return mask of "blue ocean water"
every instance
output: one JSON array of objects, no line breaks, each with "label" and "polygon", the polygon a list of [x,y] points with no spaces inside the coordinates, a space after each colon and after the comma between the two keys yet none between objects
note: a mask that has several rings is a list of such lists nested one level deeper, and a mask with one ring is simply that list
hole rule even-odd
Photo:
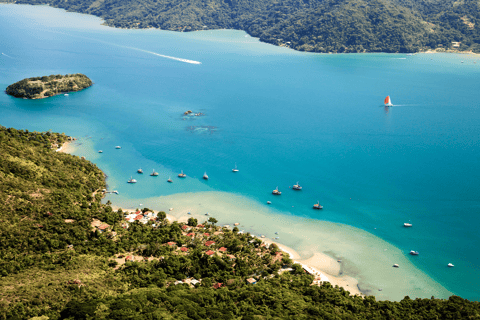
[{"label": "blue ocean water", "polygon": [[[102,27],[99,19],[45,7],[0,5],[0,87],[4,87],[25,77],[82,72],[96,83],[82,92],[35,101],[23,100],[0,94],[0,124],[7,127],[59,131],[78,137],[104,152],[93,160],[107,172],[109,186],[128,198],[139,199],[182,192],[217,190],[240,194],[263,203],[271,199],[276,210],[298,216],[342,223],[366,230],[405,251],[417,250],[422,254],[410,258],[415,265],[456,295],[480,301],[480,237],[478,232],[480,208],[478,189],[480,174],[478,83],[480,76],[480,59],[475,56],[444,54],[421,55],[369,54],[329,55],[302,53],[261,43],[239,31],[220,30],[185,34],[154,30],[121,30]],[[181,170],[189,176],[183,183],[166,184],[164,174],[177,173]],[[162,174],[157,179],[134,174],[139,166],[148,172],[154,169]],[[385,95],[392,96],[394,107],[383,108]],[[135,186],[124,183],[132,174],[140,181]],[[311,209],[318,200],[326,208],[320,212]],[[186,110],[201,112],[202,116],[182,116]],[[289,189],[298,181],[304,188],[298,192]],[[272,197],[271,192],[278,185],[282,197]],[[193,60],[202,64],[186,63],[169,57]],[[200,179],[205,171],[211,177],[208,182]],[[408,230],[401,226],[410,221],[414,226]],[[236,162],[240,174],[230,172]],[[456,265],[452,270],[445,266],[450,262]]]}]

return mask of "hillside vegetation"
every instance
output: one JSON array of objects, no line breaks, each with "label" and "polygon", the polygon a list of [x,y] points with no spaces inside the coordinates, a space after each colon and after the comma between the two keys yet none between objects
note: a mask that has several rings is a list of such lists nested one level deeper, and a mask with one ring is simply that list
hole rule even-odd
[{"label": "hillside vegetation", "polygon": [[30,132],[0,126],[0,232],[0,319],[76,319],[308,319],[480,319],[480,303],[453,296],[447,300],[435,299],[411,299],[407,297],[400,302],[376,301],[374,297],[351,296],[343,288],[333,287],[328,283],[318,285],[313,283],[314,277],[307,274],[275,245],[267,246],[259,239],[232,229],[216,227],[216,218],[211,217],[201,225],[192,217],[187,223],[167,222],[165,212],[152,212],[148,207],[137,211],[132,222],[127,222],[125,212],[112,210],[111,206],[100,203],[106,183],[104,175],[95,165],[84,159],[53,151],[70,138],[63,134]]},{"label": "hillside vegetation", "polygon": [[59,94],[82,90],[92,85],[93,83],[88,77],[83,74],[77,73],[79,74],[53,75],[48,76],[27,78],[10,85],[6,89],[6,93],[13,96],[29,99],[40,99],[50,97]]},{"label": "hillside vegetation", "polygon": [[157,28],[176,31],[189,31],[226,28],[244,30],[262,41],[299,50],[318,52],[416,52],[429,49],[450,50],[472,50],[480,53],[480,35],[478,29],[480,14],[480,2],[476,0],[279,0],[256,1],[252,0],[95,0],[3,0],[20,4],[46,4],[72,11],[91,14],[102,17],[109,26],[128,28]]}]

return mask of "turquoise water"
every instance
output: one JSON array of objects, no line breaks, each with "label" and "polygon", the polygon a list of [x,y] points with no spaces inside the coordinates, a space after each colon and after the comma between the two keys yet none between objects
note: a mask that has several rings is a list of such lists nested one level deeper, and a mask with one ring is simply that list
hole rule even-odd
[{"label": "turquoise water", "polygon": [[[96,84],[83,92],[36,101],[23,100],[0,94],[0,124],[9,127],[60,131],[77,137],[94,150],[103,149],[103,154],[92,154],[90,158],[107,172],[109,188],[119,190],[122,199],[141,199],[184,192],[221,191],[236,193],[263,204],[272,200],[271,209],[281,214],[343,223],[368,231],[401,249],[412,263],[450,291],[465,298],[480,301],[480,237],[478,232],[480,208],[478,191],[479,167],[480,114],[477,109],[480,58],[465,55],[425,54],[412,56],[383,54],[324,55],[301,53],[261,43],[242,32],[225,30],[183,34],[154,30],[121,30],[102,27],[99,19],[45,7],[0,5],[0,88],[27,77],[81,72],[90,77]],[[382,104],[385,95],[390,95],[395,106],[385,110]],[[185,110],[205,113],[199,117],[182,117]],[[156,54],[202,62],[194,65]],[[298,181],[304,187],[299,193],[288,188]],[[179,182],[175,176],[182,169],[189,177]],[[320,212],[311,209],[318,200],[326,208]],[[272,197],[271,192],[278,185],[282,197]],[[161,174],[156,179],[147,175],[153,168]],[[133,175],[139,181],[135,186],[125,182]],[[409,250],[419,250],[420,256],[409,257]],[[140,166],[147,174],[138,177],[135,172]],[[208,182],[201,179],[205,170],[211,178]],[[230,172],[236,162],[240,171],[236,174]],[[401,226],[410,221],[414,226],[408,230]],[[165,183],[169,175],[175,180],[173,184]],[[456,268],[445,267],[450,261]]]}]

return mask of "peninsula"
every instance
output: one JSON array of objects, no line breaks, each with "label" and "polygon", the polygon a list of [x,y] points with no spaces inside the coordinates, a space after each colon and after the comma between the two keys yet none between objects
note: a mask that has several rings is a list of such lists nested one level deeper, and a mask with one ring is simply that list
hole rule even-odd
[{"label": "peninsula", "polygon": [[77,73],[78,74],[56,75],[52,75],[48,76],[27,78],[10,85],[6,89],[6,93],[15,97],[30,99],[41,99],[50,97],[59,94],[77,91],[90,87],[93,83],[88,77],[83,74]]},{"label": "peninsula", "polygon": [[0,127],[0,222],[0,318],[5,319],[227,319],[293,318],[378,319],[390,318],[401,319],[477,319],[480,312],[480,304],[453,295],[447,299],[411,299],[407,296],[401,301],[378,301],[372,296],[350,295],[349,291],[321,279],[310,269],[295,262],[277,246],[234,228],[217,226],[218,221],[212,217],[203,222],[191,217],[185,222],[169,221],[166,213],[143,208],[129,213],[101,201],[107,189],[104,173],[94,164],[81,157],[55,151],[57,147],[74,138],[48,131],[43,133]]}]

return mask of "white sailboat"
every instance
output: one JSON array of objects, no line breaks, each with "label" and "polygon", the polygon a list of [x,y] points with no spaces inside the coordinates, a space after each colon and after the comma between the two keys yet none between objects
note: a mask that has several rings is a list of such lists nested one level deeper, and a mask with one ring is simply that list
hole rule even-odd
[{"label": "white sailboat", "polygon": [[296,190],[302,190],[302,187],[300,186],[298,180],[297,182],[294,186],[293,184],[293,189]]},{"label": "white sailboat", "polygon": [[235,165],[234,169],[231,170],[234,172],[238,172],[239,170],[237,168],[236,162]]},{"label": "white sailboat", "polygon": [[208,180],[209,178],[207,174],[206,175],[206,171],[203,176],[203,179]]},{"label": "white sailboat", "polygon": [[394,106],[393,105],[391,101],[390,96],[387,96],[384,101],[384,105],[388,107],[390,106]]},{"label": "white sailboat", "polygon": [[321,206],[318,200],[317,204],[314,204],[313,207],[315,209],[323,209],[323,208],[322,204]]},{"label": "white sailboat", "polygon": [[132,178],[134,177],[131,177],[128,181],[128,183],[135,183],[138,181]]},{"label": "white sailboat", "polygon": [[281,193],[278,189],[278,185],[276,188],[276,190],[275,188],[272,192],[272,194],[277,195],[281,195]]}]

